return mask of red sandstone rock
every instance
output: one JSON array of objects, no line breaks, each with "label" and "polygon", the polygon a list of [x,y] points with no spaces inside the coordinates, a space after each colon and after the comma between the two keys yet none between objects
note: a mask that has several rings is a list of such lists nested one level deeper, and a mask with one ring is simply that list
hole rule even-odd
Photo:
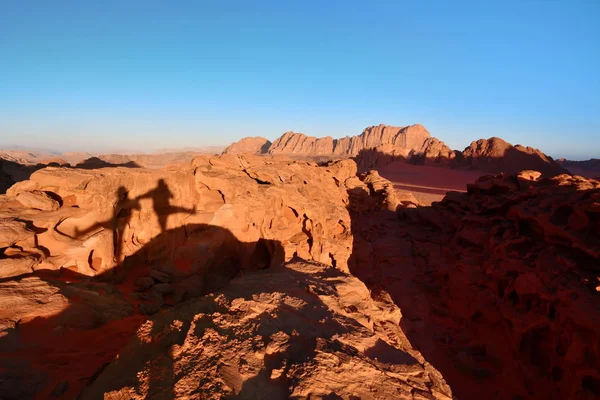
[{"label": "red sandstone rock", "polygon": [[600,350],[596,344],[600,329],[600,311],[597,288],[600,276],[600,182],[564,174],[550,179],[539,179],[540,172],[526,171],[517,176],[507,175],[483,177],[469,187],[468,193],[450,192],[443,201],[426,208],[400,209],[400,220],[391,219],[389,211],[372,209],[352,212],[354,251],[349,263],[351,272],[367,283],[371,290],[386,290],[404,314],[401,325],[411,341],[442,373],[458,398],[590,399],[597,397],[600,380]]},{"label": "red sandstone rock", "polygon": [[171,398],[193,397],[199,395],[204,399],[221,399],[226,397],[283,399],[292,398],[325,398],[333,393],[340,398],[412,399],[415,393],[434,399],[451,399],[451,392],[441,376],[411,347],[399,327],[400,311],[388,301],[371,299],[369,291],[358,279],[323,265],[304,262],[292,262],[281,268],[268,270],[234,279],[224,290],[201,299],[191,301],[168,313],[154,317],[139,328],[134,339],[82,394],[82,398],[141,399],[164,395]]},{"label": "red sandstone rock", "polygon": [[[6,196],[0,196],[1,263],[0,302],[0,367],[7,380],[0,380],[0,393],[11,398],[76,397],[90,383],[82,398],[95,398],[98,393],[136,398],[157,395],[168,389],[181,395],[194,393],[192,381],[207,391],[205,398],[219,398],[220,394],[266,395],[271,398],[327,396],[332,393],[367,396],[378,399],[413,398],[415,394],[448,400],[452,394],[440,374],[411,347],[398,326],[400,311],[386,300],[373,301],[363,283],[345,273],[352,246],[349,191],[355,189],[373,194],[371,208],[384,198],[391,209],[399,202],[389,201],[394,190],[373,172],[364,184],[356,176],[356,164],[349,159],[322,166],[280,158],[225,155],[221,157],[199,157],[187,168],[156,171],[139,168],[104,168],[100,170],[44,168],[11,188]],[[46,193],[61,206],[31,208],[17,200],[29,193]],[[167,369],[171,365],[196,370],[178,379]],[[149,370],[137,362],[149,357],[154,360]],[[113,361],[118,353],[120,362],[112,363],[102,372],[103,364]],[[228,288],[229,281],[237,275],[241,277]],[[212,383],[201,380],[200,376],[213,378]],[[192,298],[209,295],[195,303]],[[153,319],[143,324],[148,315],[155,315]],[[226,328],[232,335],[221,335]]]},{"label": "red sandstone rock", "polygon": [[497,137],[493,137],[487,140],[481,139],[471,143],[462,153],[462,160],[459,162],[473,169],[477,169],[495,173],[516,173],[522,170],[533,170],[541,172],[545,176],[553,176],[567,172],[551,158],[536,149],[519,145],[513,146],[509,143]]},{"label": "red sandstone rock", "polygon": [[387,144],[393,145],[397,149],[403,151],[405,156],[416,150],[421,149],[426,139],[430,137],[429,133],[422,125],[414,125],[406,127],[395,127],[383,125],[367,127],[361,135],[336,139],[330,137],[318,138],[304,135],[300,133],[288,132],[273,142],[269,150],[269,154],[316,156],[325,156],[348,157],[358,155],[361,151]]},{"label": "red sandstone rock", "polygon": [[[566,174],[543,180],[537,171],[485,176],[468,186],[468,193],[450,192],[442,202],[422,208],[414,197],[397,195],[391,184],[374,171],[357,176],[357,166],[351,159],[320,165],[281,158],[224,155],[196,158],[191,165],[157,171],[140,168],[106,168],[96,170],[45,167],[11,188],[0,200],[0,366],[0,393],[7,398],[98,398],[192,397],[219,398],[226,396],[284,398],[292,397],[451,398],[450,386],[458,398],[588,399],[597,396],[600,383],[598,283],[600,279],[600,182]],[[46,195],[60,206],[38,207],[18,199],[31,193]]]}]

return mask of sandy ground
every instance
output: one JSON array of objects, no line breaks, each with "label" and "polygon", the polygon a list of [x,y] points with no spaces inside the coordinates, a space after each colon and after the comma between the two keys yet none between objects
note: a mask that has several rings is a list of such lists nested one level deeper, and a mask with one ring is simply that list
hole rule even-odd
[{"label": "sandy ground", "polygon": [[440,201],[448,191],[466,191],[466,184],[474,182],[479,177],[487,173],[479,171],[471,171],[453,170],[442,168],[412,165],[401,162],[394,162],[380,169],[379,172],[381,176],[391,181],[398,192],[411,192],[421,204],[429,205],[435,201]]}]

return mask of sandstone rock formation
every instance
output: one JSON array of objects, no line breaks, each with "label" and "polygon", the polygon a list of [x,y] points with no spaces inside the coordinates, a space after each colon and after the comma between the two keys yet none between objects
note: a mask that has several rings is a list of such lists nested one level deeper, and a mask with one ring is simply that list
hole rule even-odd
[{"label": "sandstone rock formation", "polygon": [[430,165],[448,167],[455,165],[462,157],[461,152],[453,150],[440,140],[432,136],[431,138],[427,139],[422,148],[417,153],[412,156],[410,161],[415,164]]},{"label": "sandstone rock formation", "polygon": [[553,176],[569,172],[552,159],[536,149],[519,145],[514,146],[499,138],[481,139],[473,142],[461,152],[453,150],[436,138],[432,138],[426,140],[421,148],[407,156],[393,146],[388,145],[362,150],[356,158],[356,162],[359,166],[359,171],[366,171],[372,168],[381,168],[395,161],[405,161],[413,164],[434,166],[450,168],[476,170],[494,173],[516,173],[522,170],[534,169],[542,172],[544,176]]},{"label": "sandstone rock formation", "polygon": [[411,399],[416,398],[451,399],[451,392],[441,376],[411,347],[399,327],[401,313],[387,298],[372,300],[367,288],[357,279],[330,267],[303,261],[293,261],[285,266],[243,276],[234,280],[222,291],[187,303],[171,311],[148,320],[138,329],[136,337],[82,394],[81,399],[142,399],[154,397],[220,399],[236,396],[240,398],[298,399],[325,398]]},{"label": "sandstone rock formation", "polygon": [[377,399],[423,397],[449,399],[452,393],[439,373],[415,351],[399,329],[400,311],[384,297],[372,301],[365,286],[347,273],[347,261],[352,250],[349,190],[373,190],[372,208],[392,195],[390,186],[374,173],[365,184],[356,178],[356,164],[349,159],[324,166],[278,158],[225,155],[221,157],[198,157],[189,167],[160,170],[113,168],[94,170],[47,167],[32,174],[31,179],[15,184],[0,200],[0,272],[0,367],[3,372],[0,391],[6,399],[98,397],[142,398],[203,393],[202,398],[221,398],[226,395],[313,398],[337,394],[347,399],[358,394]]},{"label": "sandstone rock formation", "polygon": [[547,176],[553,176],[568,172],[551,158],[536,149],[519,145],[513,146],[509,143],[497,137],[493,137],[487,140],[481,139],[471,143],[462,153],[462,162],[470,168],[496,173],[516,173],[522,170],[536,170]]},{"label": "sandstone rock formation", "polygon": [[413,164],[451,168],[463,168],[496,173],[515,173],[522,170],[531,169],[538,170],[546,176],[552,176],[568,172],[551,158],[536,149],[519,145],[514,146],[499,138],[481,139],[473,142],[461,152],[450,148],[443,142],[432,136],[422,125],[414,125],[406,127],[397,127],[381,125],[366,128],[361,135],[336,139],[329,137],[319,138],[292,132],[286,132],[271,144],[264,138],[245,138],[226,149],[225,154],[240,154],[244,153],[261,154],[282,155],[296,158],[313,159],[340,159],[354,157],[361,172],[379,168],[396,161],[405,161]]},{"label": "sandstone rock formation", "polygon": [[[15,244],[24,251],[39,253],[42,246],[48,250],[40,261],[40,268],[54,269],[67,267],[86,275],[95,275],[111,269],[164,231],[192,224],[208,224],[226,227],[241,240],[252,241],[277,237],[284,245],[287,261],[294,255],[344,268],[350,248],[349,220],[344,210],[345,193],[323,169],[313,165],[256,157],[205,157],[196,158],[188,169],[153,171],[144,169],[110,168],[99,170],[86,170],[48,167],[34,173],[29,180],[18,183],[8,190],[8,197],[22,203],[24,199],[36,199],[49,194],[63,207],[48,213],[55,205],[32,207],[33,200],[0,212],[4,218],[18,217],[32,223],[39,232],[28,242]],[[348,175],[353,175],[354,162],[347,161]]]},{"label": "sandstone rock formation", "polygon": [[5,160],[28,167],[37,166],[37,169],[47,165],[56,166],[75,166],[77,165],[92,168],[91,164],[101,161],[105,163],[99,167],[116,166],[125,166],[132,165],[149,168],[161,168],[170,164],[183,163],[188,164],[194,157],[202,155],[215,155],[221,153],[224,148],[223,146],[204,146],[206,147],[174,149],[165,149],[150,153],[120,154],[93,154],[86,152],[74,152],[56,153],[36,151],[28,151],[0,150],[0,161]]},{"label": "sandstone rock formation", "polygon": [[278,156],[197,156],[190,165],[161,169],[111,167],[99,169],[43,168],[10,188],[0,201],[0,394],[7,399],[52,398],[297,398],[448,399],[452,398],[527,399],[592,399],[600,395],[600,305],[600,182],[564,174],[547,180],[537,171],[482,177],[464,193],[450,192],[443,201],[424,208],[413,195],[396,193],[394,186],[375,171],[359,174],[356,163],[349,159],[319,165]]},{"label": "sandstone rock formation", "polygon": [[366,128],[361,135],[338,139],[334,139],[330,137],[318,138],[298,133],[288,132],[275,140],[269,149],[269,154],[316,156],[334,156],[340,158],[344,158],[358,155],[360,151],[387,144],[393,145],[397,151],[402,151],[404,156],[420,150],[425,142],[430,136],[429,132],[421,125],[415,125],[404,127],[397,127],[381,125]]},{"label": "sandstone rock formation", "polygon": [[567,175],[539,180],[540,172],[525,171],[519,175],[486,176],[470,186],[467,193],[450,192],[441,203],[434,203],[432,207],[399,208],[398,213],[383,209],[360,207],[360,196],[350,196],[354,243],[350,266],[351,272],[362,279],[374,293],[384,290],[403,311],[401,325],[408,338],[443,375],[458,398],[520,399],[593,399],[600,395],[600,349],[597,344],[600,333],[600,307],[597,300],[600,290],[600,182]]},{"label": "sandstone rock formation", "polygon": [[240,154],[249,154],[258,155],[267,154],[268,151],[272,143],[267,139],[260,137],[246,137],[236,142],[227,147],[223,152],[223,154],[237,155]]},{"label": "sandstone rock formation", "polygon": [[41,160],[54,157],[56,155],[49,152],[36,151],[22,150],[0,150],[0,160],[5,160],[24,165],[33,165],[39,163]]},{"label": "sandstone rock formation", "polygon": [[[114,166],[141,167],[159,169],[174,164],[188,165],[196,156],[209,155],[215,155],[221,153],[222,147],[212,146],[213,147],[201,148],[194,150],[177,151],[172,150],[147,154],[104,154],[96,156],[103,161]],[[89,158],[80,161],[85,163]]]}]

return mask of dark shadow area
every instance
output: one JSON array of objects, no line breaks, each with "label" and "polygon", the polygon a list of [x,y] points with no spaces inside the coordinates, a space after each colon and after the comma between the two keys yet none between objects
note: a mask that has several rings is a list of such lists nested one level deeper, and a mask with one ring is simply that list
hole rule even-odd
[{"label": "dark shadow area", "polygon": [[[137,341],[124,350],[121,357],[108,367],[100,378],[84,392],[82,398],[96,398],[104,392],[138,385],[137,373],[151,362],[158,374],[153,379],[151,373],[149,398],[174,399],[172,389],[180,379],[186,378],[186,368],[195,368],[193,393],[200,398],[216,397],[217,388],[203,383],[214,381],[203,375],[211,369],[234,394],[218,398],[246,400],[258,398],[280,400],[289,398],[294,381],[295,368],[310,364],[318,352],[338,354],[343,361],[344,355],[355,354],[356,350],[334,338],[355,331],[364,331],[364,327],[355,319],[333,313],[329,307],[321,301],[318,295],[336,296],[334,285],[336,277],[345,278],[343,273],[332,268],[317,272],[307,273],[288,267],[275,267],[244,276],[242,280],[233,281],[221,291],[220,296],[228,303],[242,299],[251,303],[260,299],[276,299],[283,293],[303,305],[298,308],[284,305],[277,307],[276,312],[264,311],[250,320],[248,326],[225,326],[220,322],[232,318],[244,320],[244,313],[231,310],[223,305],[223,301],[205,297],[182,305],[161,316],[152,319],[152,334],[168,332],[168,326],[182,326],[177,332],[172,332],[158,342]],[[266,345],[275,337],[286,337],[284,346],[278,351],[269,351],[265,354],[263,368],[254,377],[247,379],[238,373],[238,363],[243,364],[252,354],[245,353],[242,358],[222,359],[217,364],[217,371],[212,370],[213,363],[201,357],[194,363],[192,354],[182,355],[180,360],[189,360],[187,365],[171,376],[165,376],[164,371],[172,369],[169,353],[172,348],[182,344],[186,338],[194,344],[207,339],[205,333],[213,331],[226,340],[216,349],[228,355],[235,346],[236,340],[245,341],[248,334],[262,338]],[[421,368],[417,361],[407,353],[392,347],[379,340],[366,354],[370,362],[382,369],[392,372]],[[204,351],[212,357],[215,347],[202,348],[198,343],[198,355]],[[192,322],[195,327],[190,331]]]},{"label": "dark shadow area", "polygon": [[132,210],[140,210],[139,198],[133,199],[129,199],[128,194],[129,193],[125,187],[122,186],[117,189],[113,215],[109,220],[96,223],[82,231],[76,230],[76,238],[80,238],[98,230],[105,229],[111,230],[113,235],[114,261],[121,262],[122,244],[123,240],[122,235],[125,228],[129,223]]},{"label": "dark shadow area", "polygon": [[[386,291],[402,311],[401,327],[413,346],[440,372],[458,399],[484,398],[491,399],[590,399],[597,395],[600,384],[599,361],[593,344],[598,338],[598,325],[577,326],[573,319],[572,311],[582,306],[595,316],[589,305],[569,305],[569,301],[556,295],[553,289],[544,289],[531,277],[531,271],[537,271],[563,290],[585,290],[593,293],[600,260],[576,248],[568,235],[544,237],[542,231],[572,230],[574,210],[557,208],[554,217],[547,222],[557,226],[542,225],[534,211],[529,220],[507,216],[509,209],[521,201],[528,206],[533,205],[528,197],[509,196],[508,187],[491,185],[486,191],[471,187],[468,193],[454,193],[442,202],[427,207],[403,208],[393,211],[383,209],[382,204],[369,205],[368,193],[361,189],[349,192],[349,209],[352,224],[353,248],[349,263],[350,271],[370,288],[373,298]],[[564,360],[566,353],[576,347],[582,348],[578,376],[568,370]],[[589,236],[597,238],[600,216],[588,212],[583,219],[589,223]],[[366,165],[377,165],[377,159],[399,161],[396,157],[369,152]],[[581,200],[600,195],[596,190],[578,192]],[[543,210],[545,200],[535,198]],[[520,185],[513,176],[509,184]]]},{"label": "dark shadow area", "polygon": [[130,161],[125,163],[121,163],[117,164],[108,162],[97,157],[91,157],[75,165],[73,168],[88,169],[96,169],[112,167],[140,168],[143,167],[133,161]]},{"label": "dark shadow area", "polygon": [[119,264],[122,260],[122,251],[123,235],[124,229],[128,226],[133,210],[141,210],[140,200],[147,198],[152,199],[152,206],[161,228],[161,233],[167,230],[167,221],[169,216],[178,213],[195,214],[196,210],[173,206],[170,203],[172,198],[174,197],[164,179],[160,179],[155,188],[133,199],[129,199],[129,192],[126,188],[122,186],[118,188],[115,194],[116,198],[112,217],[105,221],[101,221],[96,223],[82,231],[76,230],[76,238],[80,238],[102,229],[108,229],[112,231],[113,237],[114,261]]},{"label": "dark shadow area", "polygon": [[160,179],[156,188],[138,197],[136,200],[147,198],[151,198],[153,203],[153,209],[158,218],[161,229],[164,232],[166,228],[167,219],[169,215],[179,213],[186,213],[190,214],[195,213],[195,209],[189,209],[173,206],[170,203],[173,196],[164,179]]},{"label": "dark shadow area", "polygon": [[41,165],[31,166],[27,166],[11,161],[5,160],[0,158],[0,194],[5,194],[8,189],[13,185],[18,182],[29,179],[32,173],[41,168],[46,167]]},{"label": "dark shadow area", "polygon": [[272,143],[272,142],[267,140],[260,148],[259,150],[259,154],[264,155],[268,154],[269,148],[271,147]]},{"label": "dark shadow area", "polygon": [[[3,372],[0,377],[0,391],[2,399],[55,398],[73,398],[99,375],[102,369],[135,337],[135,333],[148,316],[169,309],[189,299],[199,297],[226,287],[230,280],[241,273],[279,265],[283,262],[284,254],[281,244],[273,240],[261,239],[256,242],[240,242],[228,229],[204,224],[189,224],[173,229],[165,230],[133,254],[126,257],[114,268],[93,277],[82,275],[69,269],[45,270],[0,280],[0,285],[14,285],[25,288],[35,278],[34,292],[41,286],[50,288],[39,294],[42,305],[63,295],[68,305],[59,307],[60,312],[40,311],[41,315],[18,322],[15,328],[6,330],[6,335],[0,338],[0,368]],[[139,209],[139,198],[129,199],[127,188],[121,187],[117,190],[113,219],[100,222],[79,235],[108,229],[114,232],[116,258],[121,258],[122,240],[121,227],[128,222],[132,210]],[[164,181],[146,196],[159,203],[154,211],[168,214],[157,216],[164,222],[169,214],[182,211],[170,205],[171,193]],[[151,373],[173,375],[173,367],[167,353],[159,369]],[[162,398],[175,398],[173,393],[155,391]],[[91,249],[90,264],[94,255]],[[158,196],[169,196],[165,200]]]}]

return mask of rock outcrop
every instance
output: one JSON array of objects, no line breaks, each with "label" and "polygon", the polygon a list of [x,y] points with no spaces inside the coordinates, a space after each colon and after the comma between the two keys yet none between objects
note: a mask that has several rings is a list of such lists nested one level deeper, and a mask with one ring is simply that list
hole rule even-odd
[{"label": "rock outcrop", "polygon": [[[527,399],[590,399],[600,396],[600,305],[600,181],[564,175],[544,179],[539,171],[486,176],[467,186],[467,193],[449,192],[443,200],[425,208],[411,194],[401,194],[374,170],[360,175],[355,161],[347,159],[318,165],[279,156],[197,156],[190,165],[159,170],[113,167],[99,169],[43,168],[10,188],[0,201],[0,392],[5,399],[58,398],[297,398],[448,399],[452,398]],[[433,154],[447,152],[439,143],[425,140]],[[494,147],[479,152],[494,160]]]},{"label": "rock outcrop", "polygon": [[[16,216],[36,227],[29,240],[13,244],[24,251],[41,255],[39,268],[51,269],[70,268],[82,274],[93,276],[113,268],[161,233],[186,225],[207,224],[226,227],[238,238],[249,242],[276,238],[284,243],[285,257],[288,261],[295,254],[305,259],[336,265],[343,269],[350,250],[349,216],[344,209],[345,192],[325,169],[303,162],[298,163],[269,158],[224,156],[220,157],[197,157],[191,166],[181,169],[155,171],[146,169],[108,168],[100,170],[88,170],[48,167],[34,173],[29,180],[18,183],[8,190],[8,198],[17,200],[10,208],[0,211],[0,217],[11,218]],[[348,175],[354,175],[355,163],[347,160]]]},{"label": "rock outcrop", "polygon": [[358,155],[360,151],[373,148],[387,144],[393,145],[396,150],[406,156],[420,150],[425,142],[430,136],[429,132],[421,125],[415,125],[404,127],[397,127],[380,125],[366,128],[361,135],[336,139],[329,137],[317,138],[299,133],[287,132],[273,142],[269,150],[269,154],[316,156],[333,156],[339,158],[345,158]]},{"label": "rock outcrop", "polygon": [[431,138],[427,139],[420,151],[415,154],[413,154],[410,160],[412,164],[417,164],[438,166],[445,167],[450,167],[456,164],[463,157],[460,151],[453,150],[440,140],[432,136]]},{"label": "rock outcrop", "polygon": [[397,127],[381,125],[366,128],[361,135],[337,139],[326,137],[319,138],[292,132],[286,132],[271,144],[265,138],[249,137],[233,144],[225,150],[224,154],[260,154],[283,155],[296,158],[315,159],[340,159],[352,157],[356,160],[360,172],[364,172],[374,168],[379,168],[396,161],[405,161],[413,164],[451,168],[463,168],[496,173],[514,173],[524,170],[538,170],[545,176],[553,176],[568,172],[550,157],[536,149],[519,145],[514,146],[499,138],[481,139],[473,142],[462,151],[453,150],[440,140],[430,136],[429,132],[421,125],[414,125],[406,127]]},{"label": "rock outcrop", "polygon": [[463,164],[472,169],[482,170],[493,173],[505,173],[509,174],[516,173],[523,170],[535,170],[540,172],[545,176],[554,176],[568,172],[552,159],[540,151],[531,147],[527,147],[519,145],[514,146],[507,142],[497,137],[493,137],[487,140],[483,139],[473,142],[462,152],[462,156],[459,165]]},{"label": "rock outcrop", "polygon": [[402,327],[409,339],[444,376],[458,398],[520,399],[592,399],[600,395],[600,349],[597,344],[600,333],[600,182],[562,174],[550,179],[539,179],[541,172],[525,171],[518,175],[486,176],[469,186],[467,193],[451,192],[440,202],[428,207],[409,208],[399,207],[398,213],[383,209],[361,207],[361,198],[355,190],[350,197],[354,242],[350,271],[364,281],[374,293],[386,291],[403,312]]},{"label": "rock outcrop", "polygon": [[358,279],[322,264],[294,261],[283,266],[236,278],[223,290],[200,299],[191,301],[167,313],[155,317],[141,325],[134,340],[102,372],[82,394],[81,399],[142,399],[155,397],[217,399],[235,397],[240,398],[297,399],[326,398],[412,399],[416,398],[451,399],[451,392],[441,376],[410,345],[399,327],[400,311],[386,298],[372,300],[369,291]]},{"label": "rock outcrop", "polygon": [[[198,158],[188,167],[157,171],[140,168],[108,168],[93,170],[47,167],[32,174],[30,179],[14,185],[0,200],[0,371],[0,392],[5,399],[98,397],[131,398],[188,396],[206,398],[268,394],[270,398],[341,396],[348,399],[358,394],[375,399],[400,398],[451,398],[451,391],[440,374],[408,343],[399,326],[401,312],[383,295],[373,301],[364,285],[348,274],[347,261],[352,251],[351,220],[347,208],[354,189],[374,191],[368,207],[378,207],[383,198],[390,199],[393,189],[374,173],[366,183],[356,178],[356,164],[350,159],[321,166],[274,157],[226,156]],[[385,203],[391,209],[401,202]]]},{"label": "rock outcrop", "polygon": [[523,170],[537,170],[547,177],[554,176],[569,172],[550,157],[536,149],[519,145],[514,146],[499,138],[481,139],[473,142],[461,152],[453,150],[436,138],[431,137],[425,141],[422,147],[406,156],[402,150],[398,150],[395,146],[389,145],[364,150],[355,158],[361,172],[373,168],[380,168],[396,161],[404,161],[412,164],[484,171],[490,173],[516,173]]},{"label": "rock outcrop", "polygon": [[247,154],[258,155],[267,154],[270,147],[272,143],[267,139],[260,137],[246,137],[236,142],[227,147],[223,152],[223,154],[237,155],[242,154]]}]

